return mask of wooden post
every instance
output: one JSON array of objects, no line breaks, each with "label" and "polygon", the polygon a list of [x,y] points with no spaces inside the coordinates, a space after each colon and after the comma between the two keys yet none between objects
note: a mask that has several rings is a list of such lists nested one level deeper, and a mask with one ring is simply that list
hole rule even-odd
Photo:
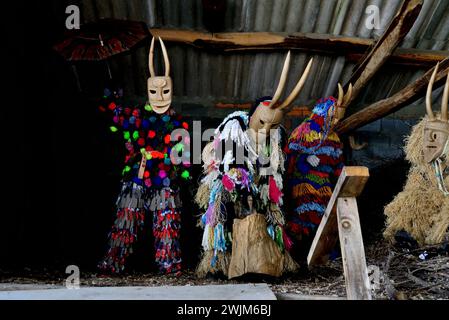
[{"label": "wooden post", "polygon": [[369,172],[367,167],[344,167],[322,219],[313,242],[307,258],[309,267],[316,265],[323,264],[328,260],[329,254],[335,246],[339,236],[342,254],[348,299],[371,299],[370,288],[360,224],[356,201],[356,197],[360,195],[369,177]]},{"label": "wooden post", "polygon": [[337,205],[338,229],[344,270],[347,296],[347,300],[371,300],[370,283],[367,270],[365,254],[359,217],[356,199],[355,197],[342,197],[338,198]]}]

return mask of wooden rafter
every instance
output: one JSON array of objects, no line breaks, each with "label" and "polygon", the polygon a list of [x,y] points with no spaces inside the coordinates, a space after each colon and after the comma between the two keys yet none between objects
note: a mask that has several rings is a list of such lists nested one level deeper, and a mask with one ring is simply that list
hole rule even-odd
[{"label": "wooden rafter", "polygon": [[402,5],[398,12],[382,36],[372,49],[366,55],[357,66],[357,67],[347,84],[352,83],[353,87],[351,100],[348,104],[355,100],[358,95],[377,72],[387,61],[408,33],[413,26],[422,8],[423,0],[404,0]]},{"label": "wooden rafter", "polygon": [[[415,81],[391,97],[377,102],[350,116],[339,123],[334,130],[340,134],[347,133],[386,116],[397,111],[421,98],[425,95],[427,86],[434,70],[434,67],[420,78]],[[436,81],[434,85],[434,90],[443,85],[445,79],[449,72],[449,58],[447,58],[440,63],[440,67],[436,77]]]},{"label": "wooden rafter", "polygon": [[[274,51],[296,50],[313,53],[344,56],[350,61],[358,62],[369,49],[375,46],[376,42],[371,39],[365,39],[354,37],[346,37],[322,34],[306,33],[276,33],[264,32],[230,33],[209,33],[186,30],[172,29],[155,29],[150,29],[151,35],[163,37],[164,41],[189,45],[202,50],[206,50],[223,53],[261,52]],[[449,57],[449,51],[439,51],[397,48],[392,54],[388,61],[389,63],[410,65],[414,66],[427,68]]]}]

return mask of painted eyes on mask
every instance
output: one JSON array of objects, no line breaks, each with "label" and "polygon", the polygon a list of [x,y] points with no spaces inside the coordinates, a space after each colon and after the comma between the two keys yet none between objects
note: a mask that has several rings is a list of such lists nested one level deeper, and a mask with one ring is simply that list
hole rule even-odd
[{"label": "painted eyes on mask", "polygon": [[437,133],[433,132],[432,131],[429,135],[430,140],[434,141],[436,140],[438,136],[437,137]]},{"label": "painted eyes on mask", "polygon": [[[163,91],[164,94],[168,94],[170,91],[171,90],[167,89]],[[152,94],[156,94],[156,90],[150,90],[151,95]]]}]

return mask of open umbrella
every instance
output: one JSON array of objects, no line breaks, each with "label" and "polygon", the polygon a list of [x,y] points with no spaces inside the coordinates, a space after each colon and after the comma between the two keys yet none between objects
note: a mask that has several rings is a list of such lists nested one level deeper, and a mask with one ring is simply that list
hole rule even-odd
[{"label": "open umbrella", "polygon": [[[77,30],[68,30],[63,41],[52,47],[68,61],[106,61],[109,77],[111,80],[112,76],[107,59],[115,55],[123,53],[130,50],[139,43],[147,38],[150,34],[146,23],[126,20],[108,19],[100,19],[99,21],[84,24]],[[79,84],[76,68],[74,68],[75,75]]]}]

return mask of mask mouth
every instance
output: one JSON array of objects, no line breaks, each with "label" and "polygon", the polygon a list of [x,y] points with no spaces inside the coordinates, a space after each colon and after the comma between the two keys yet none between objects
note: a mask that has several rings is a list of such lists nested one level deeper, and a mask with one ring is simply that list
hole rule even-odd
[{"label": "mask mouth", "polygon": [[171,102],[164,101],[156,102],[155,101],[151,102],[151,104],[152,106],[157,108],[161,108],[169,106]]}]

